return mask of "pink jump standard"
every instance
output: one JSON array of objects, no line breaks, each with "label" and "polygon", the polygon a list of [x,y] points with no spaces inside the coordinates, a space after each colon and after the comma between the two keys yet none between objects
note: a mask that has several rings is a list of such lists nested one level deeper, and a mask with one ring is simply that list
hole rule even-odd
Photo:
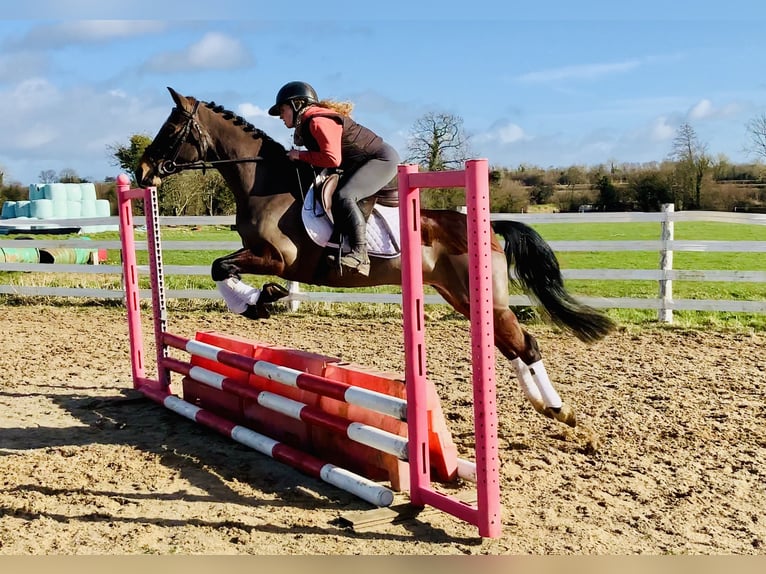
[{"label": "pink jump standard", "polygon": [[[427,504],[478,527],[481,537],[498,537],[501,529],[494,393],[494,355],[488,186],[487,160],[468,161],[464,172],[417,173],[417,166],[400,166],[399,181],[402,234],[402,273],[406,380],[384,380],[383,387],[374,387],[367,376],[318,355],[323,367],[318,375],[305,363],[292,364],[262,359],[284,352],[268,345],[264,356],[260,344],[215,333],[197,333],[196,341],[168,333],[158,207],[155,188],[130,189],[128,176],[120,175],[117,181],[124,275],[134,388],[162,406],[306,473],[345,490],[377,506],[390,506],[394,493],[374,481],[383,469],[395,490],[409,482],[411,504],[419,508]],[[423,187],[465,187],[467,192],[469,244],[476,464],[457,458],[432,382],[426,379],[423,296],[419,189]],[[140,301],[131,200],[144,201],[156,355],[157,378],[147,377],[140,317]],[[432,478],[450,481],[457,476],[477,484],[476,506],[438,492],[431,487]],[[293,440],[304,431],[285,419],[307,423],[311,435],[324,428],[337,439],[319,440],[328,450],[303,450],[304,442]],[[184,399],[170,393],[171,372],[184,375]],[[168,355],[171,348],[190,353],[190,362],[180,361]],[[355,472],[344,467],[355,457],[361,457],[361,464]],[[253,415],[264,418],[271,426],[262,429]],[[289,356],[310,353],[287,349]],[[351,408],[356,413],[352,423],[347,416]],[[349,405],[335,411],[335,404]],[[340,452],[342,461],[332,459]],[[274,419],[264,411],[277,413]]]},{"label": "pink jump standard", "polygon": [[[497,450],[497,419],[495,391],[493,306],[490,246],[491,236],[489,200],[488,164],[486,159],[468,160],[465,170],[419,173],[417,165],[400,165],[398,171],[398,178],[402,255],[402,292],[409,436],[410,496],[413,505],[422,506],[428,504],[477,526],[482,537],[499,537],[501,532],[501,510],[499,484],[499,462]],[[477,505],[473,506],[435,491],[430,484],[427,415],[418,405],[426,404],[426,359],[420,216],[420,188],[464,187],[466,191],[468,246],[470,271],[469,280],[471,296],[470,307],[472,354],[477,491]]]}]

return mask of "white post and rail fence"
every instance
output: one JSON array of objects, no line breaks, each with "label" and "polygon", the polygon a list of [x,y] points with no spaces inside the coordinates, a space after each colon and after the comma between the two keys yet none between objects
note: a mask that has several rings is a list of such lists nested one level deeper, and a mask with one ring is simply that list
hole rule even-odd
[{"label": "white post and rail fence", "polygon": [[[674,253],[683,252],[726,253],[766,253],[766,241],[675,240],[673,223],[695,221],[756,225],[766,225],[766,214],[752,214],[725,212],[687,211],[675,212],[670,205],[660,212],[522,214],[512,213],[496,213],[491,216],[492,221],[512,219],[530,224],[568,223],[619,223],[652,222],[660,223],[660,234],[656,240],[548,241],[555,252],[657,252],[657,267],[649,269],[561,269],[564,280],[595,280],[652,281],[657,283],[657,297],[592,297],[575,295],[583,302],[597,308],[654,309],[660,322],[672,323],[674,310],[689,310],[724,312],[766,313],[766,300],[718,299],[679,299],[673,297],[673,283],[678,281],[766,283],[766,271],[752,270],[690,270],[673,268]],[[401,304],[401,293],[373,293],[356,290],[332,292],[304,291],[298,284],[289,283],[290,295],[284,301],[295,311],[302,302]],[[100,298],[124,298],[124,290],[120,284],[113,288],[58,287],[29,285],[7,278],[0,281],[0,294],[23,296],[38,296]],[[122,275],[121,265],[50,264],[7,260],[0,256],[0,271],[10,271],[78,274],[85,273]],[[120,240],[82,239],[32,239],[0,239],[0,251],[19,247],[58,249],[66,248],[120,250]],[[164,241],[164,250],[232,252],[242,247],[233,231],[231,241]],[[233,216],[212,217],[160,217],[160,226],[178,226],[233,225]],[[166,296],[171,299],[221,299],[211,282],[211,289],[169,289]],[[165,265],[166,275],[209,276],[212,257],[201,265]],[[66,226],[99,225],[117,225],[117,217],[70,220],[46,220],[46,224]],[[516,306],[534,305],[526,295],[512,295],[510,304]],[[446,303],[438,294],[426,295],[425,304]],[[147,242],[139,240],[136,246],[138,250],[147,250]],[[141,291],[141,297],[149,299],[151,295],[149,289]],[[142,217],[135,217],[140,224]]]}]

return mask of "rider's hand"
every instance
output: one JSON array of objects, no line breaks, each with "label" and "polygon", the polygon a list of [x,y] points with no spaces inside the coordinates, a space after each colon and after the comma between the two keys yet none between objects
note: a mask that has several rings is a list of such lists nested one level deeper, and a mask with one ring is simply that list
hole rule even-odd
[{"label": "rider's hand", "polygon": [[289,159],[294,161],[299,159],[299,150],[295,149],[291,149],[287,154]]}]

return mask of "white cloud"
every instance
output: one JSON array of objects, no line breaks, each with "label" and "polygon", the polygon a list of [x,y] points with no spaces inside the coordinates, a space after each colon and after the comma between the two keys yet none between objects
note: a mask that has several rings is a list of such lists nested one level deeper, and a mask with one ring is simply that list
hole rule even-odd
[{"label": "white cloud", "polygon": [[703,99],[693,106],[689,112],[688,117],[691,119],[703,119],[713,114],[713,106],[711,101],[707,99]]},{"label": "white cloud", "polygon": [[4,111],[0,118],[0,163],[6,167],[6,181],[16,180],[24,184],[35,182],[40,171],[51,169],[58,171],[65,168],[74,169],[80,176],[100,179],[109,175],[117,175],[119,169],[110,155],[107,146],[117,143],[126,143],[131,135],[138,133],[154,134],[166,117],[169,109],[168,105],[156,106],[135,96],[129,97],[120,92],[100,90],[93,87],[61,88],[44,79],[34,78],[23,82],[7,90],[0,90],[0,106]]},{"label": "white cloud", "polygon": [[[3,7],[3,17],[9,19],[31,19],[43,17],[51,19],[98,18],[120,18],[128,20],[144,14],[150,14],[157,19],[166,20],[186,20],[191,19],[220,20],[231,18],[232,14],[242,13],[245,8],[242,0],[217,0],[213,2],[201,2],[197,0],[188,0],[182,4],[178,2],[163,2],[156,0],[132,0],[128,2],[121,0],[26,0],[22,2],[8,2]],[[282,12],[279,5],[272,3],[258,6],[259,16],[268,19],[278,19]]]},{"label": "white cloud", "polygon": [[0,54],[0,82],[9,83],[17,81],[46,72],[48,68],[48,62],[47,58],[39,53],[25,52]]},{"label": "white cloud", "polygon": [[666,116],[660,116],[653,121],[650,126],[648,135],[650,140],[653,142],[664,142],[672,139],[677,131],[677,126],[674,126]]},{"label": "white cloud", "polygon": [[237,105],[237,113],[252,123],[265,132],[271,137],[284,145],[290,147],[292,140],[292,130],[288,130],[280,118],[268,115],[268,110],[251,103],[248,102]]},{"label": "white cloud", "polygon": [[572,80],[593,79],[607,75],[625,72],[637,68],[640,64],[640,60],[635,59],[622,62],[610,63],[602,63],[572,66],[557,68],[526,73],[518,77],[517,80],[523,83],[545,83],[563,80]]},{"label": "white cloud", "polygon": [[519,126],[515,124],[510,123],[503,126],[499,127],[496,133],[497,137],[501,143],[512,143],[526,139],[527,139],[523,129]]},{"label": "white cloud", "polygon": [[247,119],[255,117],[270,117],[268,114],[268,110],[260,107],[254,104],[248,103],[244,103],[239,105],[236,112]]},{"label": "white cloud", "polygon": [[31,150],[38,149],[52,142],[57,136],[56,130],[50,124],[36,125],[32,124],[26,132],[20,133],[14,143],[22,150]]},{"label": "white cloud", "polygon": [[247,67],[253,63],[253,57],[244,45],[238,39],[216,32],[209,32],[197,42],[180,51],[163,53],[156,56],[146,63],[145,68],[153,72],[174,72],[191,70],[232,69]]},{"label": "white cloud", "polygon": [[474,135],[472,141],[478,143],[494,143],[502,145],[511,144],[530,139],[521,127],[514,123],[507,121],[501,121],[495,123],[488,131]]},{"label": "white cloud", "polygon": [[720,107],[715,106],[711,100],[707,99],[703,99],[692,106],[687,115],[690,120],[703,120],[726,117],[734,115],[740,111],[741,106],[735,103],[731,103]]},{"label": "white cloud", "polygon": [[69,21],[55,24],[38,26],[31,29],[21,38],[7,43],[11,48],[33,50],[56,48],[72,45],[84,45],[96,43],[101,43],[159,33],[166,29],[166,24],[158,21],[146,20],[83,20],[81,21]]},{"label": "white cloud", "polygon": [[189,47],[188,54],[190,64],[194,67],[199,67],[214,68],[219,66],[221,61],[230,61],[231,66],[238,66],[249,61],[249,55],[239,40],[227,36],[219,33],[208,33],[197,43]]},{"label": "white cloud", "polygon": [[58,95],[56,88],[44,78],[38,77],[25,80],[18,84],[10,91],[0,101],[3,101],[3,108],[14,113],[24,113],[28,111],[33,112],[43,107],[49,102],[55,99]]}]

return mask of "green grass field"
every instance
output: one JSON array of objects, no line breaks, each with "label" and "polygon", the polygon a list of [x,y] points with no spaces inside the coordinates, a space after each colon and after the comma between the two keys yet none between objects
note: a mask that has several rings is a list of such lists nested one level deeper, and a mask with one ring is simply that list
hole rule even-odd
[{"label": "green grass field", "polygon": [[[533,224],[534,228],[548,241],[607,240],[655,240],[660,238],[660,223],[594,223],[590,224]],[[561,269],[657,269],[659,265],[659,252],[557,252]],[[766,271],[766,258],[763,253],[734,252],[720,253],[674,252],[673,268],[681,270],[735,270]],[[766,300],[766,283],[708,282],[673,281],[674,298]],[[675,240],[766,241],[766,226],[700,222],[680,222],[675,224]],[[575,295],[613,298],[620,297],[656,298],[659,285],[654,281],[604,280],[566,280],[567,288]],[[679,325],[766,329],[766,315],[742,313],[675,311],[674,322]],[[238,241],[237,233],[225,226],[194,228],[181,227],[162,228],[162,241]],[[228,251],[166,251],[162,254],[165,265],[208,265],[217,257],[225,255]],[[314,312],[351,313],[399,313],[397,305],[351,305],[305,304],[305,308]],[[73,278],[57,274],[27,274],[3,272],[2,283],[39,284],[39,275],[47,275],[46,285],[69,285]],[[209,276],[180,276],[166,275],[168,289],[211,289],[215,286]],[[609,314],[622,323],[643,323],[656,321],[656,310],[618,310],[609,310]],[[81,274],[74,279],[77,286],[97,286],[105,288],[119,288],[119,277]],[[111,240],[120,238],[115,231],[91,235],[93,239]],[[399,288],[384,286],[362,290],[370,292],[397,293]],[[120,265],[119,251],[110,250],[107,264]],[[340,291],[344,290],[304,285],[304,291]],[[147,264],[148,258],[146,251],[138,251],[138,264]],[[450,310],[430,309],[432,316],[450,315]],[[279,278],[269,277],[250,281],[257,284]],[[531,315],[528,311],[520,310],[520,315]]]},{"label": "green grass field", "polygon": [[[595,241],[658,240],[661,232],[659,223],[594,223],[590,224],[534,224],[534,228],[548,241]],[[562,269],[659,269],[659,252],[632,252],[558,252],[557,256]],[[675,251],[672,268],[680,270],[725,270],[766,271],[766,256],[762,253],[743,252],[709,253]],[[766,284],[759,283],[673,281],[673,296],[678,299],[697,299],[766,300]],[[674,240],[766,241],[766,226],[705,222],[679,222],[674,225]],[[584,296],[654,298],[658,292],[658,285],[656,281],[596,280],[569,280],[565,283],[570,291]],[[689,311],[675,311],[675,324],[704,325],[744,325],[760,329],[766,328],[766,316],[759,314]],[[610,314],[623,321],[640,322],[656,320],[656,311],[626,310],[611,310]]]}]

